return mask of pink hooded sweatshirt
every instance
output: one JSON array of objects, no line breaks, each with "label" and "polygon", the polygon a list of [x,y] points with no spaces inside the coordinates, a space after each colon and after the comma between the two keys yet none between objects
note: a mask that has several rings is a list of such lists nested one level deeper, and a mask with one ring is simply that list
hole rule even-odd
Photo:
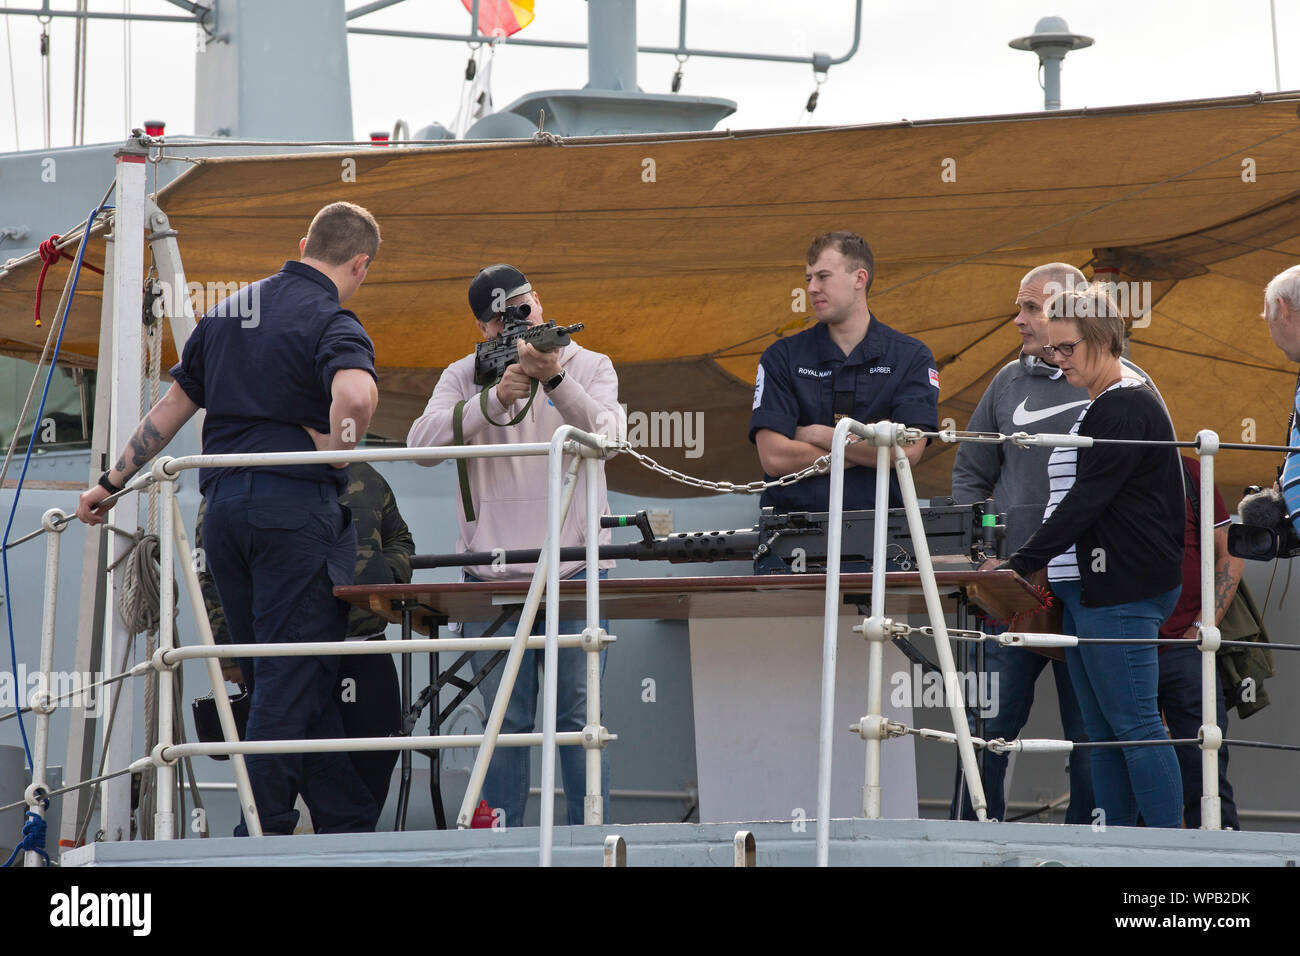
[{"label": "pink hooded sweatshirt", "polygon": [[[618,379],[609,357],[571,342],[560,351],[559,362],[566,374],[561,383],[548,394],[539,387],[532,406],[521,423],[503,428],[484,419],[479,394],[481,389],[473,384],[474,355],[456,361],[443,372],[425,410],[408,431],[408,447],[453,446],[452,414],[456,403],[465,398],[463,429],[465,444],[476,445],[550,442],[556,429],[565,424],[613,438],[626,436],[626,415],[618,401]],[[531,549],[543,546],[547,522],[547,457],[476,458],[468,460],[469,481],[476,521],[467,521],[458,489],[457,515],[459,530],[456,552]],[[561,546],[580,546],[586,543],[585,468],[580,470],[572,504],[562,527]],[[512,564],[494,568],[490,565],[467,567],[469,572],[486,581],[530,579],[536,565]],[[520,412],[526,399],[503,407],[493,387],[488,398],[488,413],[494,422],[508,422]],[[603,515],[609,513],[604,461],[599,463],[599,506]],[[561,563],[561,577],[569,577],[584,567],[581,561]],[[610,530],[601,530],[600,543],[610,543]],[[600,568],[613,568],[614,560],[602,560]]]}]

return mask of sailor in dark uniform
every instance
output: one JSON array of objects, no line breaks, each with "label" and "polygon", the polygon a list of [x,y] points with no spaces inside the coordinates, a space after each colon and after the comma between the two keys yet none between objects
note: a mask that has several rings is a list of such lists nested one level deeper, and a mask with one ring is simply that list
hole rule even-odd
[{"label": "sailor in dark uniform", "polygon": [[[361,285],[380,242],[379,228],[367,210],[345,202],[323,207],[300,243],[301,261],[286,262],[280,273],[250,285],[206,314],[184,345],[180,363],[170,371],[175,384],[145,417],[118,462],[81,496],[78,517],[89,524],[104,520],[96,506],[150,461],[201,407],[206,409],[202,444],[207,454],[350,449],[365,432],[377,402],[373,345],[355,315],[341,306]],[[350,514],[337,500],[349,481],[346,467],[305,465],[200,470],[199,482],[206,501],[205,553],[236,643],[344,640],[348,606],[333,597],[333,586],[352,583],[357,544]],[[301,792],[318,832],[372,831],[379,811],[345,753],[249,755],[246,762],[264,834],[289,834],[298,822],[295,799]],[[338,657],[256,657],[247,741],[344,737],[334,694]],[[247,833],[242,820],[235,835]]]},{"label": "sailor in dark uniform", "polygon": [[[807,253],[808,298],[818,322],[813,328],[778,340],[764,351],[757,372],[749,436],[756,445],[767,479],[799,471],[829,452],[835,423],[846,415],[864,423],[884,420],[937,431],[939,376],[931,351],[921,342],[886,326],[869,311],[867,301],[875,264],[867,242],[852,232],[833,232],[816,238]],[[769,488],[762,494],[761,507],[773,507],[778,513],[828,511],[829,475],[818,475],[787,486]],[[876,447],[850,444],[846,452],[844,506],[846,510],[874,508]],[[890,507],[902,507],[901,491],[891,469]],[[910,463],[917,464],[924,449],[924,442],[904,447]]]}]

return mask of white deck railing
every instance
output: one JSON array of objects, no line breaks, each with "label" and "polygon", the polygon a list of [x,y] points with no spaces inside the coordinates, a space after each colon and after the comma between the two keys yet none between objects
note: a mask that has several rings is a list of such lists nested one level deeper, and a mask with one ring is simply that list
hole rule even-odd
[{"label": "white deck railing", "polygon": [[[130,772],[156,767],[159,787],[154,829],[160,840],[173,837],[176,762],[190,755],[230,755],[242,811],[251,835],[261,832],[243,754],[479,748],[456,825],[469,826],[495,746],[543,746],[541,793],[555,792],[555,746],[581,746],[587,751],[584,823],[602,824],[601,750],[613,739],[600,722],[600,651],[615,639],[599,628],[599,460],[619,450],[604,437],[563,425],[549,443],[161,458],[126,485],[131,492],[159,483],[162,497],[160,540],[160,644],[152,659],[127,670],[133,677],[154,671],[159,675],[159,736],[152,753],[130,764]],[[179,561],[201,644],[173,647],[175,554],[189,555],[190,546],[175,494],[175,481],[186,469],[544,455],[548,457],[547,536],[513,637],[366,642],[325,642],[215,645],[193,562]],[[240,657],[414,653],[508,649],[500,687],[482,734],[296,741],[239,741],[218,661]],[[854,628],[868,640],[867,713],[852,729],[867,742],[861,813],[868,819],[881,814],[880,744],[905,732],[956,744],[976,817],[986,820],[986,803],[974,750],[976,742],[995,751],[1069,752],[1071,741],[974,741],[967,725],[962,692],[905,446],[919,439],[917,431],[891,422],[867,424],[844,418],[835,427],[830,458],[829,522],[819,739],[816,850],[817,865],[828,865],[833,724],[838,631],[845,453],[850,434],[876,449],[876,514],[888,512],[890,465],[897,473],[922,585],[930,634],[935,640],[954,732],[906,728],[883,717],[883,642],[914,628],[885,618],[887,520],[875,520],[871,614]],[[579,468],[586,468],[586,627],[581,634],[559,635],[559,537],[575,493]],[[41,521],[47,537],[46,586],[41,648],[42,690],[33,696],[30,707],[37,715],[33,781],[43,781],[47,760],[49,716],[58,702],[50,693],[60,536],[70,518],[54,508]],[[176,744],[172,721],[175,668],[187,659],[205,659],[226,742]],[[1218,627],[1202,624],[1198,644],[1202,654],[1202,827],[1219,829],[1218,751],[1223,741],[1216,714]],[[1195,447],[1200,459],[1201,621],[1214,621],[1214,458],[1220,447],[1216,433],[1202,430],[1194,442],[1139,442],[1150,446]],[[544,649],[543,732],[502,735],[501,727],[525,649]],[[587,652],[587,723],[581,731],[556,732],[558,648],[581,647]],[[1040,447],[1134,444],[1072,435],[1001,435],[949,432],[919,435],[947,441],[998,441]],[[1068,635],[1007,632],[998,639],[1013,646],[1076,646],[1088,640]],[[552,863],[554,801],[541,801],[539,862]],[[39,816],[47,793],[35,782],[25,792],[25,803]],[[545,636],[530,636],[538,608],[547,594]],[[574,455],[566,470],[563,455]],[[29,866],[40,862],[28,852]]]},{"label": "white deck railing", "polygon": [[[249,754],[479,748],[457,824],[469,827],[494,747],[543,746],[542,792],[555,789],[555,746],[581,746],[587,750],[584,823],[602,823],[601,749],[615,738],[600,723],[600,652],[615,639],[599,628],[599,460],[616,450],[605,437],[565,425],[558,429],[550,443],[235,455],[199,455],[155,459],[151,469],[132,478],[125,490],[138,491],[158,483],[161,496],[159,546],[160,580],[159,645],[150,663],[158,675],[159,711],[158,742],[149,755],[131,763],[128,771],[156,768],[158,799],[154,822],[157,839],[172,839],[175,825],[176,762],[193,755],[230,755],[242,813],[251,836],[262,832],[243,756]],[[175,555],[192,553],[175,493],[176,481],[188,469],[499,457],[548,456],[548,533],[514,637],[368,642],[325,642],[215,645],[196,570],[190,560],[179,561],[200,641],[199,646],[173,647]],[[505,649],[509,651],[494,705],[482,734],[240,742],[219,662],[223,659],[277,656],[327,656]],[[559,635],[559,536],[585,461],[587,490],[586,627],[582,634]],[[190,659],[205,659],[225,743],[176,743],[173,716],[176,667]],[[543,729],[540,733],[501,734],[501,727],[525,649],[544,649],[545,684]],[[587,723],[581,731],[556,732],[558,648],[583,648],[587,654]],[[42,519],[47,538],[46,584],[41,653],[43,687],[50,687],[60,538],[70,519],[55,508]],[[38,718],[33,753],[34,781],[43,781],[47,762],[49,715],[56,703],[48,692],[31,701]],[[541,801],[540,864],[551,864],[554,820],[553,802]],[[43,816],[45,789],[34,783],[24,796],[31,811]],[[546,604],[546,635],[531,636],[536,613],[545,595],[553,596]],[[574,457],[566,472],[563,460],[566,453]]]}]

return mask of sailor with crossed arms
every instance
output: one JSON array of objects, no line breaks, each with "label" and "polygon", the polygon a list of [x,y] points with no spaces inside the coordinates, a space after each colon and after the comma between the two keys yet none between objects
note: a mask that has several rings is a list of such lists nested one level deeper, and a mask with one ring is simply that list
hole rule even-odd
[{"label": "sailor with crossed arms", "polygon": [[[1015,300],[1018,310],[1013,320],[1021,339],[1020,355],[997,372],[974,411],[968,427],[972,431],[1047,433],[1068,433],[1089,401],[1086,389],[1069,385],[1059,369],[1044,359],[1048,325],[1043,305],[1055,293],[1088,285],[1086,277],[1076,267],[1060,262],[1037,266],[1023,277]],[[1005,444],[962,442],[957,447],[952,478],[952,497],[960,504],[980,502],[992,495],[998,513],[1006,513],[1007,553],[1014,553],[1040,527],[1049,495],[1048,461],[1052,448],[1027,448]],[[1010,648],[986,641],[984,667],[988,677],[993,716],[985,718],[984,737],[1015,740],[1027,721],[1034,698],[1035,682],[1051,660],[1063,729],[1068,740],[1087,740],[1079,707],[1064,659],[1056,660],[1018,648]],[[1094,802],[1088,749],[1077,749],[1069,757],[1070,795],[1066,823],[1090,824]],[[1006,754],[984,754],[984,785],[990,818],[1005,819]],[[953,818],[976,819],[964,788],[959,817],[955,794],[950,814]],[[1149,381],[1150,377],[1131,361],[1120,358],[1126,374]]]}]

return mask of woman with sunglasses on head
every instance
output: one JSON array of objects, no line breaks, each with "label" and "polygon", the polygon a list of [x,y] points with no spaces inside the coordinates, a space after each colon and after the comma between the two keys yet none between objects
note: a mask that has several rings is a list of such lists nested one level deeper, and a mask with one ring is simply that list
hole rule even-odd
[{"label": "woman with sunglasses on head", "polygon": [[[1184,494],[1178,454],[1174,448],[1139,444],[1056,448],[1049,460],[1051,494],[1041,527],[1005,564],[1023,577],[1047,565],[1052,590],[1064,607],[1064,631],[1085,638],[1154,638],[1177,602],[1182,580]],[[1050,323],[1046,352],[1072,385],[1086,387],[1090,399],[1070,433],[1102,439],[1174,440],[1173,426],[1160,399],[1142,380],[1125,375],[1120,359],[1125,325],[1107,290],[1096,285],[1061,293],[1045,304]],[[1067,664],[1091,742],[1168,739],[1157,708],[1158,662],[1156,644],[1086,644],[1066,649]],[[1169,745],[1094,749],[1091,762],[1094,791],[1105,825],[1136,825],[1180,827],[1182,818],[1181,778],[1175,754]]]}]

